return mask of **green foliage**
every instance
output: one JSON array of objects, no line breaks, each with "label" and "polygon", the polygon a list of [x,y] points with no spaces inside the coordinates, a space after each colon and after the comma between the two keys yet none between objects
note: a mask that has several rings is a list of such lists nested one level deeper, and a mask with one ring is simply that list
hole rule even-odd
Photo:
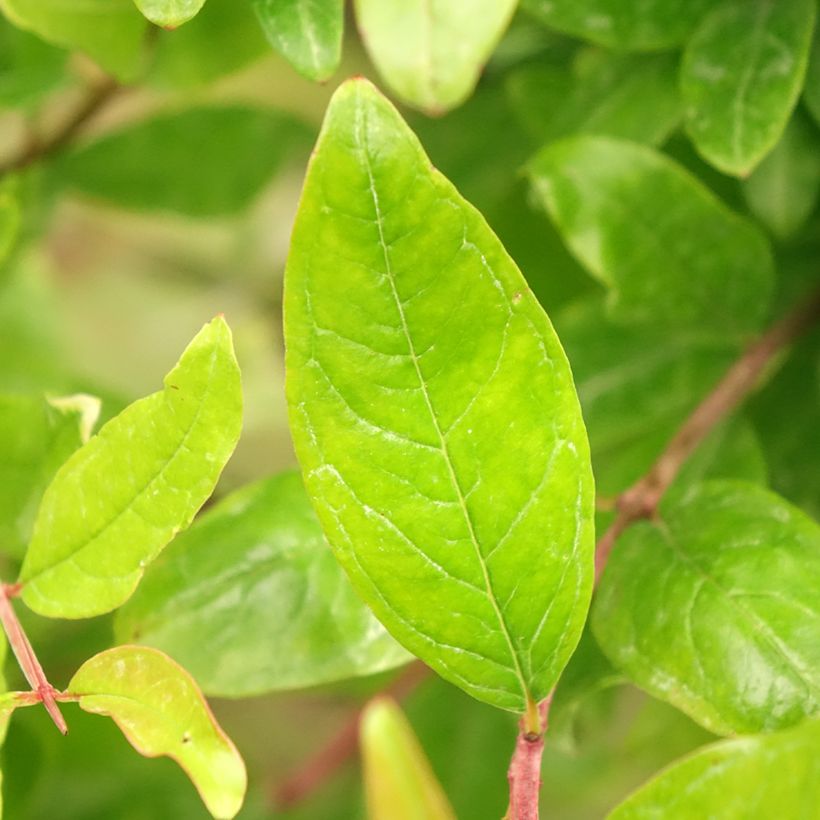
[{"label": "green foliage", "polygon": [[198,14],[206,0],[134,0],[138,8],[149,21],[165,28],[173,29],[191,19]]},{"label": "green foliage", "polygon": [[52,47],[38,38],[8,23],[4,18],[0,17],[0,107],[28,106],[37,101],[62,81],[67,53],[61,49]]}]

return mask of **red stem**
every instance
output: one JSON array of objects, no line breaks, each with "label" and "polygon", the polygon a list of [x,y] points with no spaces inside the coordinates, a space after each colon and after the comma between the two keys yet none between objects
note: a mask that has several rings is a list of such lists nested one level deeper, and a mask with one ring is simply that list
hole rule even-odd
[{"label": "red stem", "polygon": [[508,772],[508,778],[510,789],[510,801],[507,817],[511,820],[539,820],[539,797],[541,781],[541,763],[544,746],[544,736],[547,729],[549,708],[552,698],[552,693],[538,705],[541,722],[541,731],[537,733],[527,732],[523,720],[519,725],[519,730],[513,755]]}]

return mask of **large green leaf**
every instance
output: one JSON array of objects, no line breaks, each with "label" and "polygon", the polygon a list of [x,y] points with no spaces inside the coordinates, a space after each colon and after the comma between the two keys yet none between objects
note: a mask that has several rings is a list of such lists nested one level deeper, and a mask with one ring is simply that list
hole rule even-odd
[{"label": "large green leaf", "polygon": [[46,491],[35,522],[34,533],[20,573],[23,600],[32,610],[47,616],[78,618],[105,613],[121,605],[133,593],[146,567],[179,530],[185,528],[211,492],[239,437],[242,407],[239,371],[234,356],[230,331],[223,318],[217,317],[194,338],[173,370],[166,377],[164,390],[135,402],[111,421],[64,464]]},{"label": "large green leaf", "polygon": [[718,5],[707,17],[686,47],[681,72],[681,86],[686,105],[687,130],[698,150],[707,161],[726,173],[743,176],[749,173],[774,146],[780,137],[801,90],[806,70],[816,7],[815,0],[734,0]]},{"label": "large green leaf", "polygon": [[111,717],[139,753],[149,757],[168,756],[177,761],[194,783],[208,809],[215,818],[233,818],[241,808],[246,788],[245,767],[235,747],[220,728],[192,677],[172,660],[158,650],[134,646],[122,646],[100,653],[82,665],[68,685],[68,692],[85,711]]},{"label": "large green leaf", "polygon": [[287,387],[292,432],[308,489],[330,543],[361,594],[396,638],[447,678],[479,699],[512,710],[523,710],[548,694],[579,638],[591,591],[592,489],[587,441],[570,372],[558,339],[516,267],[478,213],[431,166],[418,141],[392,106],[365,80],[346,83],[332,100],[308,174],[294,230],[284,285]]},{"label": "large green leaf", "polygon": [[703,16],[714,4],[716,0],[643,0],[639,3],[622,0],[521,0],[522,7],[549,26],[559,31],[619,50],[642,51],[666,48],[683,43]]},{"label": "large green leaf", "polygon": [[620,319],[667,327],[696,327],[725,334],[741,334],[757,328],[766,314],[773,278],[771,253],[765,237],[757,229],[727,209],[708,189],[668,158],[644,146],[605,137],[579,136],[546,147],[530,164],[529,171],[534,187],[573,252],[591,273],[611,289],[610,305]]},{"label": "large green leaf", "polygon": [[344,0],[252,0],[252,4],[265,34],[272,46],[302,74],[312,80],[321,81],[329,79],[335,72],[340,62],[344,27]]},{"label": "large green leaf", "polygon": [[633,794],[608,816],[608,820],[690,820],[694,818],[719,818],[723,820],[750,820],[754,818],[815,819],[820,805],[820,721],[813,720],[793,729],[773,734],[725,741],[708,746],[675,763]]},{"label": "large green leaf", "polygon": [[234,492],[178,538],[161,560],[149,571],[134,598],[117,614],[116,633],[120,642],[140,641],[167,651],[193,673],[206,693],[225,696],[246,696],[274,690],[307,687],[391,668],[409,660],[409,655],[390,638],[355,593],[327,545],[297,473],[286,473]]},{"label": "large green leaf", "polygon": [[53,171],[59,182],[81,192],[125,207],[146,210],[172,211],[199,217],[231,214],[247,206],[300,145],[307,146],[306,128],[289,116],[270,110],[235,107],[203,107],[155,118],[105,137],[65,157]]},{"label": "large green leaf", "polygon": [[168,29],[172,29],[188,21],[197,15],[203,6],[206,0],[133,0],[144,16],[153,23]]},{"label": "large green leaf", "polygon": [[482,68],[507,26],[518,0],[355,0],[357,19],[364,42],[375,65],[390,88],[406,102],[430,113],[441,113],[457,106],[472,92]]},{"label": "large green leaf", "polygon": [[49,400],[42,396],[13,394],[0,396],[0,452],[4,453],[0,466],[0,550],[17,556],[21,555],[31,536],[31,528],[43,493],[58,469],[71,454],[87,441],[99,412],[99,401],[89,396],[81,395]]},{"label": "large green leaf", "polygon": [[124,81],[135,79],[142,61],[142,45],[146,24],[130,0],[26,0],[0,0],[0,8],[13,23],[57,45],[85,52],[103,67]]},{"label": "large green leaf", "polygon": [[39,38],[17,28],[0,15],[0,107],[14,107],[28,105],[46,94],[63,79],[67,54],[64,50],[53,47],[45,43]]},{"label": "large green leaf", "polygon": [[747,482],[712,481],[661,508],[661,522],[636,524],[621,536],[607,564],[593,609],[592,626],[599,643],[612,662],[652,695],[670,701],[708,729],[720,734],[748,733],[785,727],[820,710],[820,603],[816,592],[820,583],[820,527],[800,511],[773,494]]}]

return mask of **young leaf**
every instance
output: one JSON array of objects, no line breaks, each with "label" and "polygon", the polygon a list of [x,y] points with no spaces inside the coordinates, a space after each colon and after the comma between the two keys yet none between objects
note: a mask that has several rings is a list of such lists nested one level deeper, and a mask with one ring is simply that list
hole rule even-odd
[{"label": "young leaf", "polygon": [[517,0],[355,0],[357,19],[363,40],[372,60],[388,85],[404,101],[429,113],[441,113],[460,105],[473,90],[481,70],[511,19]]},{"label": "young leaf", "polygon": [[206,0],[134,0],[138,8],[147,19],[157,25],[169,29],[173,29],[190,20],[198,14]]},{"label": "young leaf", "polygon": [[119,641],[147,643],[168,652],[193,673],[207,694],[235,697],[277,690],[306,687],[380,671],[408,662],[410,656],[390,638],[353,591],[346,576],[328,548],[298,474],[289,472],[244,488],[228,496],[177,539],[161,560],[149,571],[136,594],[118,614],[115,628]]},{"label": "young leaf", "polygon": [[137,401],[105,425],[102,430],[64,464],[45,493],[35,523],[34,534],[21,569],[22,598],[31,609],[45,616],[72,618],[89,617],[107,612],[123,604],[137,587],[146,566],[179,531],[186,527],[212,490],[237,441],[241,425],[241,386],[229,328],[220,316],[203,328],[165,379],[165,390]]},{"label": "young leaf", "polygon": [[107,136],[67,156],[58,163],[53,173],[60,183],[84,193],[125,207],[144,210],[172,211],[197,217],[207,217],[235,213],[248,205],[298,147],[307,145],[307,131],[298,121],[274,111],[234,107],[204,107],[159,117]]},{"label": "young leaf", "polygon": [[786,727],[820,710],[820,605],[816,591],[820,582],[820,527],[800,511],[768,491],[743,482],[712,481],[665,505],[660,522],[635,525],[622,535],[608,563],[593,607],[592,624],[595,637],[612,662],[650,693],[673,704],[709,730],[719,734],[750,733]]},{"label": "young leaf", "polygon": [[0,8],[14,24],[58,46],[83,51],[122,81],[134,80],[142,60],[142,45],[146,24],[135,8],[132,0],[85,0],[79,3],[74,0],[0,0]]},{"label": "young leaf", "polygon": [[608,820],[650,820],[657,818],[754,818],[814,818],[820,803],[820,721],[812,720],[788,731],[720,742],[701,749],[669,767],[629,797],[608,816]]},{"label": "young leaf", "polygon": [[395,702],[384,696],[370,702],[364,710],[360,730],[368,820],[455,820],[455,815],[410,725]]},{"label": "young leaf", "polygon": [[725,173],[741,176],[748,174],[777,143],[800,93],[806,70],[816,8],[816,0],[733,0],[718,5],[707,17],[687,45],[681,69],[681,86],[686,105],[686,128],[697,149],[706,160]]},{"label": "young leaf", "polygon": [[264,32],[272,46],[304,76],[315,81],[326,81],[337,71],[341,56],[344,21],[344,0],[252,0],[252,4]]},{"label": "young leaf", "polygon": [[233,818],[241,808],[246,788],[246,774],[244,764],[235,747],[220,728],[192,677],[167,656],[157,650],[135,646],[122,646],[100,653],[83,664],[69,683],[68,692],[85,711],[111,717],[139,753],[148,757],[169,756],[183,768],[199,792],[207,808],[215,818]]},{"label": "young leaf", "polygon": [[705,187],[673,161],[647,147],[605,137],[579,136],[548,146],[531,162],[529,172],[537,195],[541,198],[570,249],[592,274],[610,288],[610,305],[619,319],[671,328],[698,328],[705,332],[741,335],[757,328],[766,314],[773,279],[772,260],[768,242],[759,230],[730,211]]},{"label": "young leaf", "polygon": [[444,676],[482,701],[521,712],[548,694],[579,638],[591,592],[592,483],[586,437],[568,364],[553,329],[516,267],[483,219],[430,164],[417,140],[391,104],[363,79],[343,85],[332,101],[309,169],[294,229],[285,285],[286,384],[292,432],[307,486],[327,537],[358,591],[394,636]]}]

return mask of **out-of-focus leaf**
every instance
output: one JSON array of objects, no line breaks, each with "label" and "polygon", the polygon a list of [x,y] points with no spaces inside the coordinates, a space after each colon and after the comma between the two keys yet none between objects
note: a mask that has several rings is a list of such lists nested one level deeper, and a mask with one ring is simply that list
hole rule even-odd
[{"label": "out-of-focus leaf", "polygon": [[507,88],[518,116],[540,142],[547,142],[578,133],[602,134],[652,144],[660,144],[676,126],[682,115],[682,106],[677,87],[677,60],[671,55],[645,56],[640,57],[594,49],[581,51],[569,67],[535,63],[524,66],[512,73],[507,82]]},{"label": "out-of-focus leaf", "polygon": [[134,80],[142,61],[142,45],[146,24],[130,0],[26,0],[0,0],[0,8],[14,24],[56,45],[85,52],[107,70],[123,81]]},{"label": "out-of-focus leaf", "polygon": [[727,209],[710,191],[668,158],[647,147],[606,137],[580,136],[547,146],[530,164],[529,172],[535,189],[573,252],[592,274],[610,288],[610,306],[619,319],[671,328],[680,327],[722,332],[726,336],[741,335],[757,328],[766,314],[773,283],[772,257],[768,243],[762,232]]},{"label": "out-of-focus leaf", "polygon": [[293,235],[285,282],[285,323],[290,421],[307,488],[328,539],[359,592],[395,637],[444,676],[480,700],[521,712],[548,694],[580,636],[591,587],[591,477],[586,437],[571,375],[558,339],[513,262],[480,216],[430,164],[420,144],[392,106],[365,80],[344,84],[331,103],[307,177]]},{"label": "out-of-focus leaf", "polygon": [[242,489],[227,497],[175,541],[161,561],[150,569],[134,598],[117,614],[116,631],[119,641],[147,643],[169,653],[191,671],[207,694],[233,697],[310,686],[381,671],[407,662],[411,657],[389,637],[355,593],[326,543],[297,473],[286,473]]},{"label": "out-of-focus leaf", "polygon": [[811,720],[793,729],[772,734],[724,741],[703,748],[669,767],[632,795],[608,815],[608,820],[652,820],[661,817],[671,820],[694,818],[718,817],[722,820],[746,820],[750,818],[815,818],[820,800],[820,721]]},{"label": "out-of-focus leaf", "polygon": [[85,711],[111,717],[139,753],[149,757],[168,756],[177,761],[194,783],[208,809],[215,818],[233,818],[241,808],[247,784],[244,764],[236,749],[218,725],[194,680],[187,672],[158,650],[134,646],[123,646],[102,652],[83,664],[69,683],[68,691]]},{"label": "out-of-focus leaf", "polygon": [[58,469],[72,453],[87,441],[99,414],[100,404],[98,399],[83,395],[48,400],[44,397],[19,394],[0,395],[0,451],[3,455],[0,465],[0,550],[21,557],[30,537],[35,515],[43,493]]},{"label": "out-of-focus leaf", "polygon": [[363,712],[360,731],[368,816],[369,820],[455,820],[455,815],[410,725],[395,702],[385,697],[379,697],[370,702]]},{"label": "out-of-focus leaf", "polygon": [[815,32],[812,44],[807,72],[804,93],[804,99],[807,106],[817,124],[820,125],[820,26],[815,25]]},{"label": "out-of-focus leaf", "polygon": [[211,492],[240,435],[242,402],[239,373],[227,324],[220,316],[203,328],[165,379],[165,389],[134,403],[109,422],[62,466],[45,493],[34,525],[34,533],[21,570],[22,598],[31,609],[45,616],[72,618],[91,617],[119,607],[132,594],[148,565],[180,529],[185,528]]},{"label": "out-of-focus leaf", "polygon": [[252,0],[252,4],[264,32],[272,46],[303,75],[315,81],[325,81],[334,74],[340,62],[344,27],[344,0]]},{"label": "out-of-focus leaf", "polygon": [[593,607],[592,626],[598,642],[611,661],[646,691],[677,706],[706,728],[719,734],[750,733],[787,727],[820,710],[820,604],[816,593],[820,580],[820,526],[776,495],[746,482],[711,481],[661,506],[661,522],[635,524],[621,536],[607,564]]},{"label": "out-of-focus leaf", "polygon": [[3,183],[0,187],[0,266],[5,261],[14,246],[20,225],[20,209],[12,187]]},{"label": "out-of-focus leaf", "polygon": [[83,193],[126,207],[143,210],[173,211],[197,217],[206,217],[235,213],[248,205],[299,146],[307,146],[307,129],[289,116],[270,110],[235,107],[207,107],[161,116],[107,136],[65,157],[53,171],[58,182]]},{"label": "out-of-focus leaf", "polygon": [[442,113],[462,103],[473,90],[483,66],[508,25],[516,5],[516,0],[355,0],[357,20],[365,45],[374,63],[387,84],[402,100],[429,113]]},{"label": "out-of-focus leaf", "polygon": [[190,20],[199,13],[206,0],[134,0],[138,8],[147,19],[157,25],[169,29],[173,29]]},{"label": "out-of-focus leaf", "polygon": [[681,86],[686,106],[686,129],[704,158],[725,173],[741,176],[748,174],[776,144],[782,133],[803,86],[816,9],[816,0],[733,0],[716,5],[687,45],[681,69]]},{"label": "out-of-focus leaf", "polygon": [[0,107],[13,107],[30,105],[58,84],[62,78],[67,53],[61,49],[50,46],[37,37],[19,29],[0,17]]}]

